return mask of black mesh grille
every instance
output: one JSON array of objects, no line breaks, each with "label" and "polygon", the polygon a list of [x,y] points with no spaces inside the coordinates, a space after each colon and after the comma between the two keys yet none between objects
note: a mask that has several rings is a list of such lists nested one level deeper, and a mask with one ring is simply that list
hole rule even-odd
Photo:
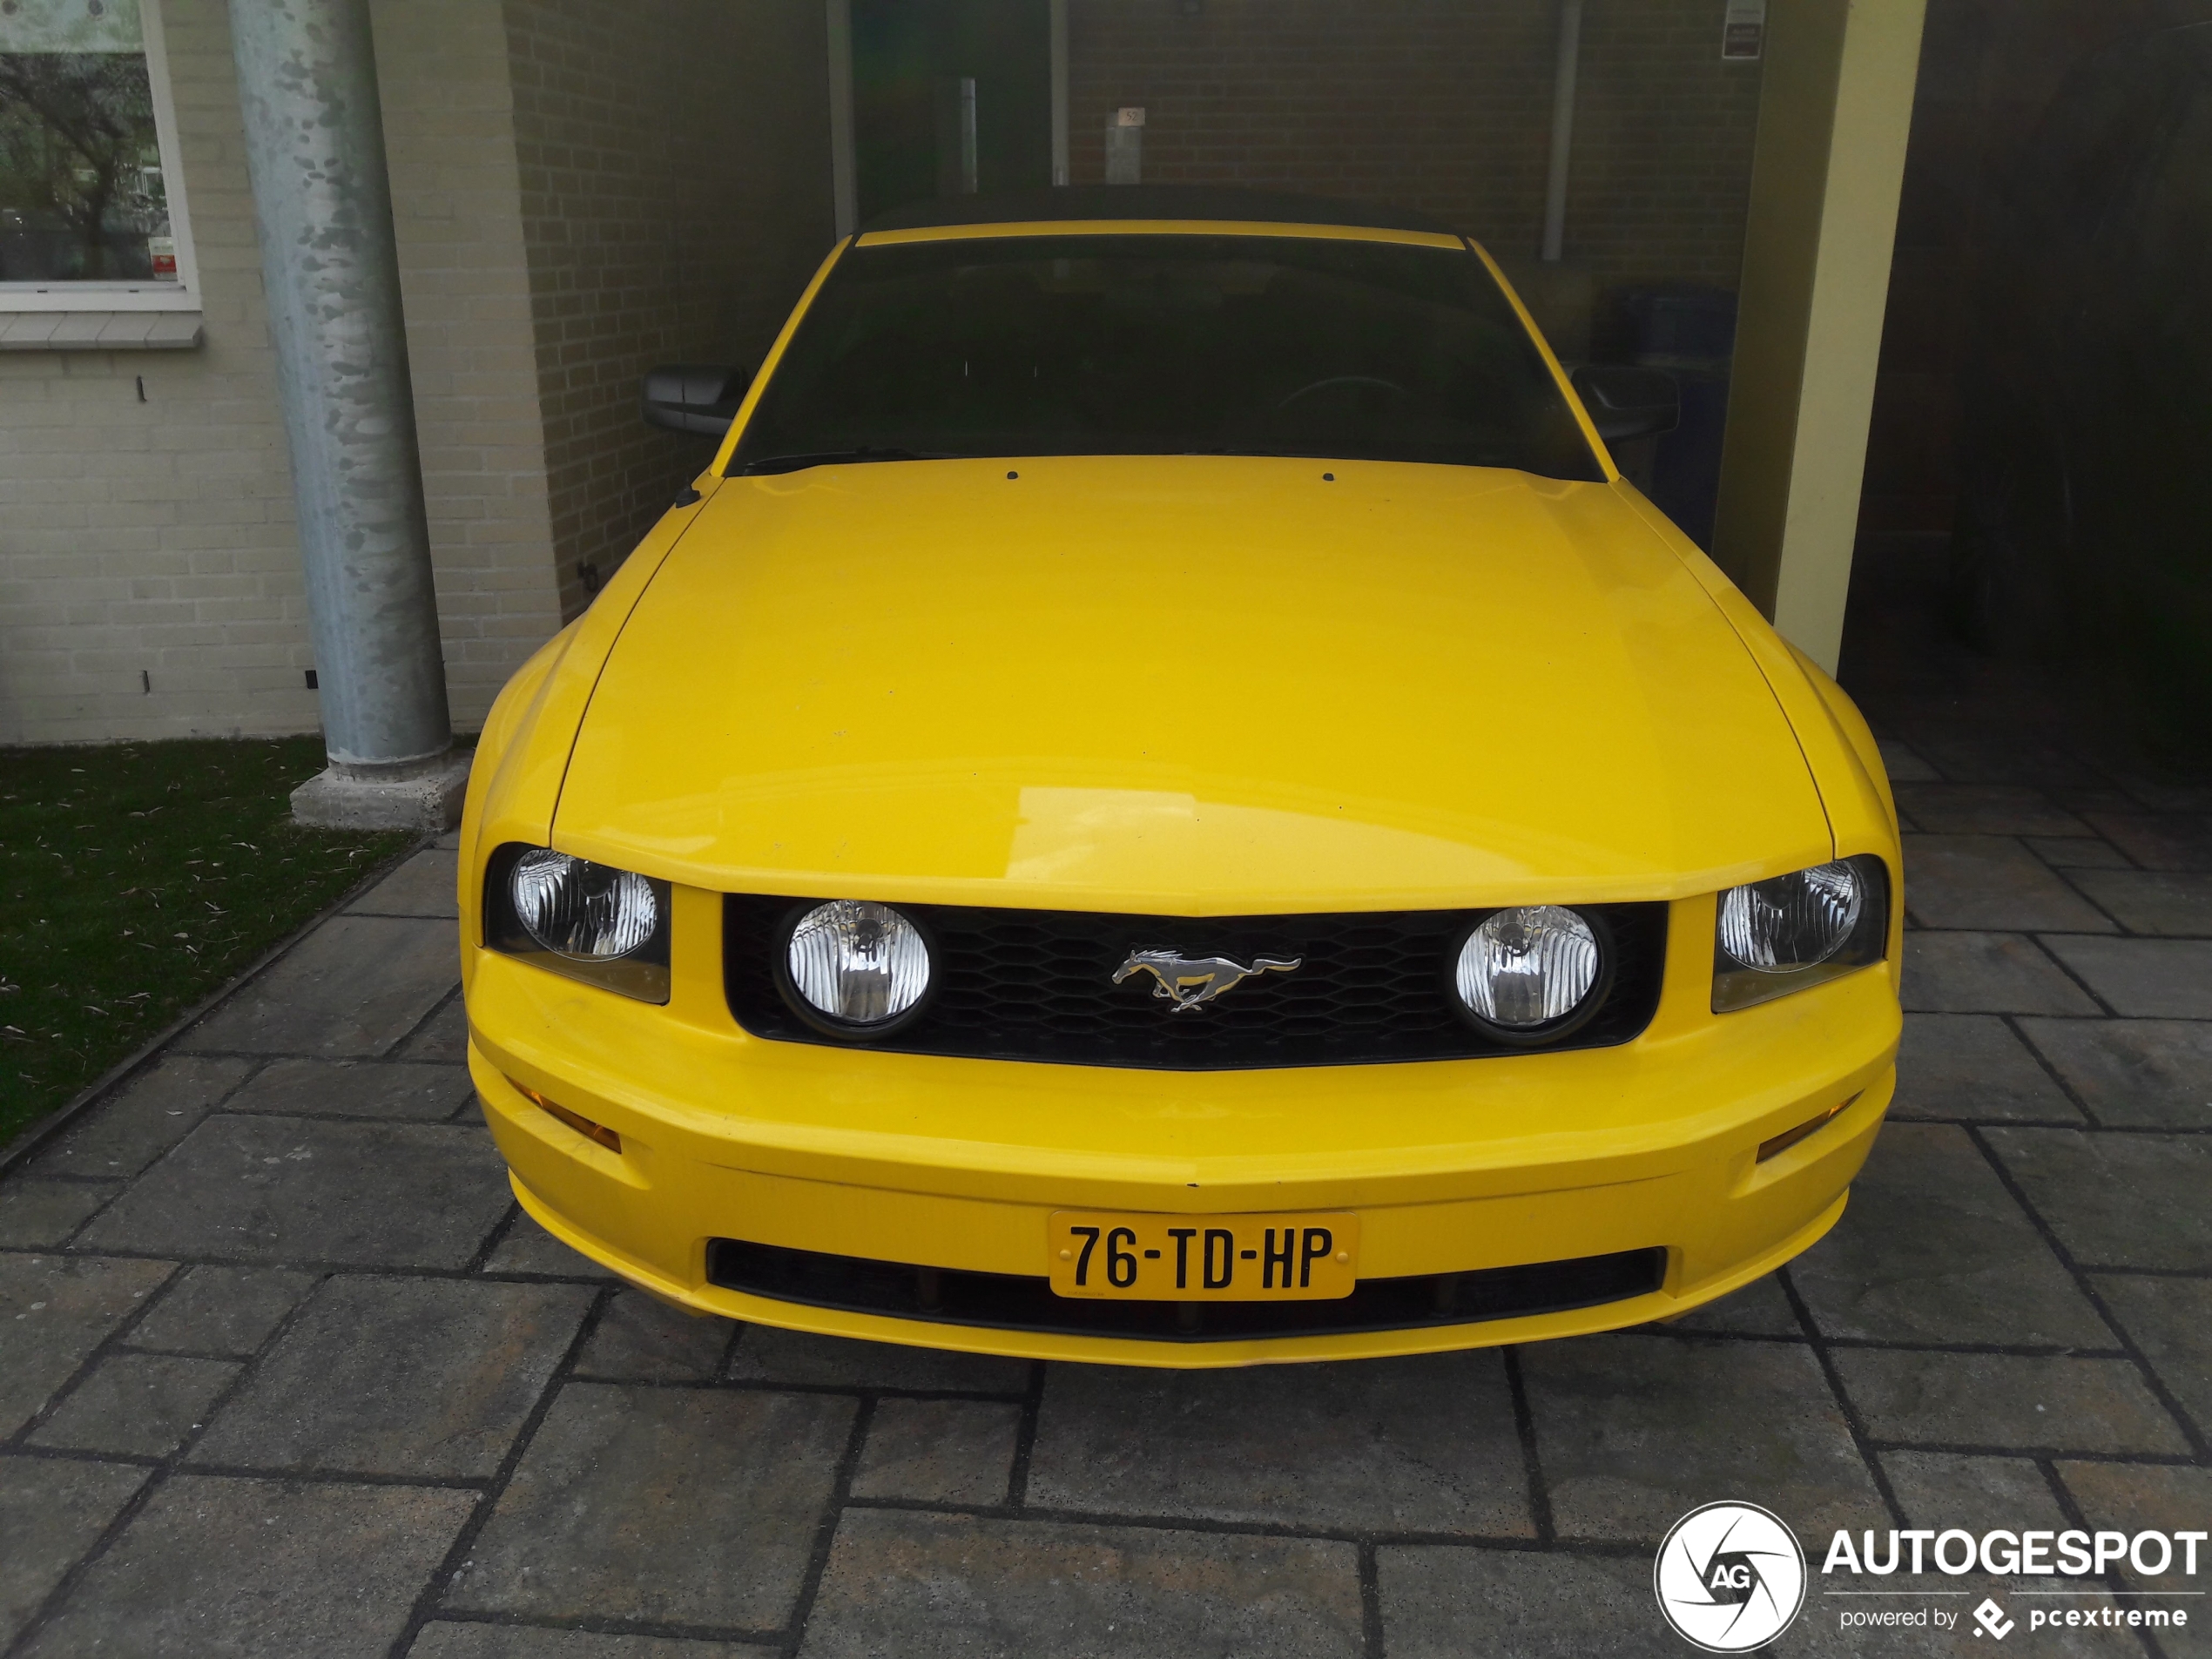
[{"label": "black mesh grille", "polygon": [[918,1268],[900,1264],[787,1249],[737,1240],[710,1240],[708,1279],[718,1285],[782,1301],[933,1322],[1062,1334],[1109,1336],[1190,1342],[1459,1325],[1596,1305],[1650,1293],[1662,1284],[1666,1251],[1659,1248],[1449,1274],[1362,1280],[1349,1297],[1332,1300],[1197,1304],[1060,1298],[1043,1278]]},{"label": "black mesh grille", "polygon": [[[1448,977],[1460,942],[1488,910],[1198,918],[941,906],[900,906],[926,933],[933,954],[933,987],[916,1016],[865,1045],[898,1052],[1169,1069],[1231,1069],[1440,1060],[1527,1052],[1484,1032],[1462,1015]],[[819,900],[733,894],[726,899],[725,980],[732,1015],[752,1035],[786,1041],[849,1044],[856,1039],[819,1032],[795,1012],[779,970],[790,926]],[[1611,975],[1595,1014],[1547,1049],[1603,1047],[1632,1040],[1650,1022],[1660,997],[1668,910],[1662,903],[1583,907],[1606,940]],[[1260,974],[1203,1007],[1177,1012],[1142,973],[1116,986],[1112,974],[1133,950],[1157,948],[1247,962],[1260,955],[1301,961],[1296,972]]]}]

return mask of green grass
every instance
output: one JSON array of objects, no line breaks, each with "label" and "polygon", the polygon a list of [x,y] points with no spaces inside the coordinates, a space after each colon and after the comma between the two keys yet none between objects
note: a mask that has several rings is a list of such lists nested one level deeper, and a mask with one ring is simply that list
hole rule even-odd
[{"label": "green grass", "polygon": [[0,749],[0,1147],[78,1092],[408,844],[409,835],[304,830],[288,821],[288,792],[325,765],[320,737],[270,740],[192,740],[97,747]]}]

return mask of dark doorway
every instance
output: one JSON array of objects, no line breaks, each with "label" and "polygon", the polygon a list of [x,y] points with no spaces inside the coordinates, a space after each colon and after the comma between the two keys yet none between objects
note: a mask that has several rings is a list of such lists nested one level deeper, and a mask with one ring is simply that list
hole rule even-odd
[{"label": "dark doorway", "polygon": [[858,207],[862,222],[898,206],[939,196],[1045,187],[1051,182],[1050,17],[1047,0],[852,0],[852,29]]}]

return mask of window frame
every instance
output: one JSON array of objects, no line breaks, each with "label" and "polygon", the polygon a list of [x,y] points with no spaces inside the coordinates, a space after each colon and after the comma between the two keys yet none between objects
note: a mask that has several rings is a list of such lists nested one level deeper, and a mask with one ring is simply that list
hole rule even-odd
[{"label": "window frame", "polygon": [[91,280],[74,281],[0,281],[0,314],[50,313],[200,312],[203,308],[196,254],[191,233],[185,187],[159,0],[139,0],[142,39],[172,239],[176,243],[177,277],[174,281]]}]

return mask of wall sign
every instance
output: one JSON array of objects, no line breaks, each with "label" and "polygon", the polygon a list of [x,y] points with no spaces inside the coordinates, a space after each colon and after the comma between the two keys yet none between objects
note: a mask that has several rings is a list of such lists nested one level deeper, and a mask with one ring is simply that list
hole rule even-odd
[{"label": "wall sign", "polygon": [[1721,56],[1723,61],[1758,61],[1762,56],[1766,16],[1766,0],[1727,0],[1723,23],[1723,35]]}]

